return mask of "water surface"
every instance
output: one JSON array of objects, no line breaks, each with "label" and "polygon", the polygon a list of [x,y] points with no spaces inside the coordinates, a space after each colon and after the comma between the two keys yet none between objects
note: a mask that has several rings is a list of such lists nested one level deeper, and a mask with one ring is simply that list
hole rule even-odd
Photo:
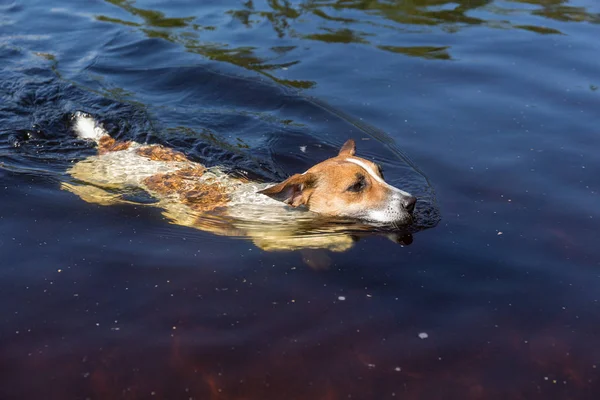
[{"label": "water surface", "polygon": [[[599,187],[600,6],[593,0],[319,1],[27,1],[0,1],[0,399],[46,398],[345,399],[596,399],[600,391],[599,253],[598,249]],[[225,237],[172,224],[156,209],[143,204],[93,205],[60,188],[72,163],[95,153],[92,145],[74,139],[69,116],[78,109],[99,117],[115,137],[169,145],[204,163],[242,170],[258,179],[279,180],[332,155],[349,136],[357,140],[359,154],[383,164],[387,181],[418,193],[430,224],[399,244],[381,235],[363,237],[346,252],[306,251],[266,252],[242,238]]]}]

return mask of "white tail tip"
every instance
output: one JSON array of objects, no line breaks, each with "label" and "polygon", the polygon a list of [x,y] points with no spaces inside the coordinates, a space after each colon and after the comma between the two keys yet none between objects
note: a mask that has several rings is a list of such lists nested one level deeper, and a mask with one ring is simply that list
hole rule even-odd
[{"label": "white tail tip", "polygon": [[90,115],[80,111],[74,113],[72,120],[73,120],[73,129],[79,138],[84,139],[89,139],[98,142],[100,138],[108,134],[106,130]]}]

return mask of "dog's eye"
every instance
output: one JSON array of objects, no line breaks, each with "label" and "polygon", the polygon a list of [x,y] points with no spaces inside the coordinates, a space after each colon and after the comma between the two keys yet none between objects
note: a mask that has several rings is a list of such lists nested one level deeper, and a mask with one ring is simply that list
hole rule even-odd
[{"label": "dog's eye", "polygon": [[379,175],[380,175],[382,179],[384,179],[383,168],[382,169],[381,165],[377,165]]},{"label": "dog's eye", "polygon": [[362,175],[357,181],[347,188],[347,191],[352,192],[358,193],[365,189],[366,185],[366,183],[365,179]]}]

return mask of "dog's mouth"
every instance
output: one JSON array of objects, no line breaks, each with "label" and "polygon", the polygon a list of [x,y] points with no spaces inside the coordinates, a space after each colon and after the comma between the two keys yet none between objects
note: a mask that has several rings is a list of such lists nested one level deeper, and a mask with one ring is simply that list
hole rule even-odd
[{"label": "dog's mouth", "polygon": [[415,220],[414,216],[410,213],[411,214],[407,213],[405,217],[403,217],[403,219],[398,221],[394,221],[390,223],[391,226],[396,229],[401,229],[406,226],[409,225],[413,224]]},{"label": "dog's mouth", "polygon": [[413,234],[421,230],[413,224],[414,219],[411,215],[399,222],[384,222],[370,221],[362,219],[350,218],[322,217],[321,224],[318,230],[325,233],[333,224],[338,232],[341,225],[343,228],[343,232],[350,235],[356,240],[369,236],[383,236],[396,243],[405,246],[412,244],[413,240]]},{"label": "dog's mouth", "polygon": [[410,215],[398,221],[384,222],[370,222],[369,224],[376,228],[379,231],[392,232],[390,233],[402,232],[408,230],[414,223],[414,218]]},{"label": "dog's mouth", "polygon": [[357,219],[369,225],[386,229],[402,229],[414,223],[415,221],[415,217],[412,212],[405,210],[400,211],[402,212],[395,212],[393,216],[384,218],[374,218],[369,212],[363,217]]},{"label": "dog's mouth", "polygon": [[400,232],[407,232],[412,230],[411,227],[415,222],[415,218],[412,214],[404,213],[400,218],[387,221],[383,221],[371,218],[367,216],[363,217],[335,216],[330,216],[320,215],[317,223],[323,227],[330,225],[340,226],[341,225],[346,227],[350,230],[355,230],[365,232],[367,231],[394,234]]}]

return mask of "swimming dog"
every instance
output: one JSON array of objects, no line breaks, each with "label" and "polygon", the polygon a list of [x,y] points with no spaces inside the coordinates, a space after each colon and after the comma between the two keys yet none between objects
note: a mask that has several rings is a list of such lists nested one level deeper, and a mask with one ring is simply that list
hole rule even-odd
[{"label": "swimming dog", "polygon": [[377,225],[388,224],[397,226],[410,224],[417,199],[408,193],[385,183],[380,166],[371,161],[357,156],[355,143],[351,138],[342,146],[337,155],[279,183],[260,183],[227,174],[219,167],[208,168],[191,160],[183,153],[158,144],[147,145],[129,141],[117,141],[89,114],[77,111],[73,117],[73,130],[79,138],[96,142],[98,153],[76,163],[68,172],[74,180],[63,183],[63,188],[75,193],[86,201],[101,204],[132,203],[121,195],[124,190],[142,190],[156,200],[152,205],[161,208],[165,216],[176,224],[194,227],[222,235],[251,237],[257,246],[268,250],[302,248],[327,248],[340,251],[349,248],[354,240],[348,235],[335,235],[301,236],[290,234],[303,223],[320,217],[349,219]]}]

